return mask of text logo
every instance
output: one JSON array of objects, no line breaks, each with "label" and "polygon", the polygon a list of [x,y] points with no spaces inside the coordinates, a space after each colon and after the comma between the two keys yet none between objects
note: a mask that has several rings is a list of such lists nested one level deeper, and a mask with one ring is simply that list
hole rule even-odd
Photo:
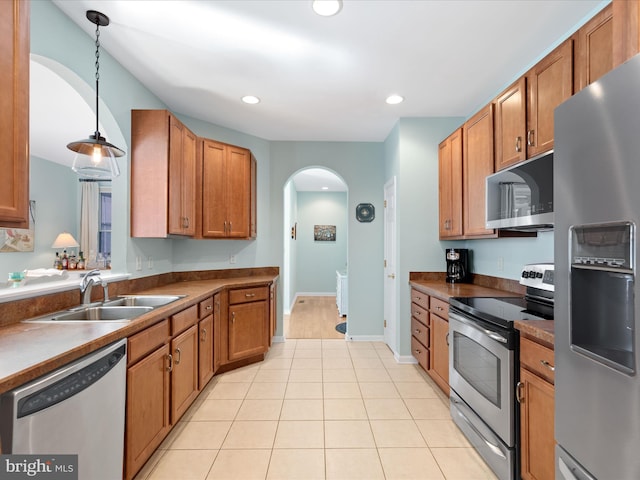
[{"label": "text logo", "polygon": [[28,480],[32,479],[41,480],[78,480],[78,455],[25,455],[13,454],[11,455],[0,455],[0,480]]}]

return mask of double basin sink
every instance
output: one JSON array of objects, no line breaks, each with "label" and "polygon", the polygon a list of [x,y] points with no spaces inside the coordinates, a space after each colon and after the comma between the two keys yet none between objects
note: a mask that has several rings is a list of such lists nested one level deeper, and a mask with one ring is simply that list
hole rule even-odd
[{"label": "double basin sink", "polygon": [[151,310],[168,304],[184,297],[184,295],[126,295],[98,304],[83,305],[59,312],[27,321],[28,322],[102,322],[100,321],[116,322],[129,321]]}]

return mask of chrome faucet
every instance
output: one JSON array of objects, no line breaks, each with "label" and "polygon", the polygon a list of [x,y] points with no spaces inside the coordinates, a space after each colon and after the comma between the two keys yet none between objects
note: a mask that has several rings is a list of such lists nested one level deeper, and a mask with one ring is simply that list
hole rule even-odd
[{"label": "chrome faucet", "polygon": [[94,285],[100,282],[103,288],[103,293],[104,297],[103,302],[107,302],[109,300],[108,291],[108,286],[106,281],[100,278],[100,269],[95,269],[86,273],[82,279],[80,287],[80,291],[82,296],[82,304],[86,305],[91,303],[91,293],[93,285]]}]

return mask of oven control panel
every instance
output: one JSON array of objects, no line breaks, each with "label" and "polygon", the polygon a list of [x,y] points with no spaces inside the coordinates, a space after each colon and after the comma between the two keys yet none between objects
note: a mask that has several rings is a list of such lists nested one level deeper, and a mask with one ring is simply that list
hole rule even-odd
[{"label": "oven control panel", "polygon": [[532,287],[553,292],[554,290],[554,264],[532,264],[523,266],[521,277],[519,283],[528,287]]}]

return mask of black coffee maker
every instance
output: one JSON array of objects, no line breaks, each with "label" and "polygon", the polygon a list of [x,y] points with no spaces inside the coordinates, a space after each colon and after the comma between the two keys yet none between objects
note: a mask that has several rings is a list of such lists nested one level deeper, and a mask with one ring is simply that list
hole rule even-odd
[{"label": "black coffee maker", "polygon": [[469,249],[457,249],[451,248],[446,250],[446,261],[447,265],[446,282],[451,283],[469,283],[471,280],[471,275],[469,269]]}]

